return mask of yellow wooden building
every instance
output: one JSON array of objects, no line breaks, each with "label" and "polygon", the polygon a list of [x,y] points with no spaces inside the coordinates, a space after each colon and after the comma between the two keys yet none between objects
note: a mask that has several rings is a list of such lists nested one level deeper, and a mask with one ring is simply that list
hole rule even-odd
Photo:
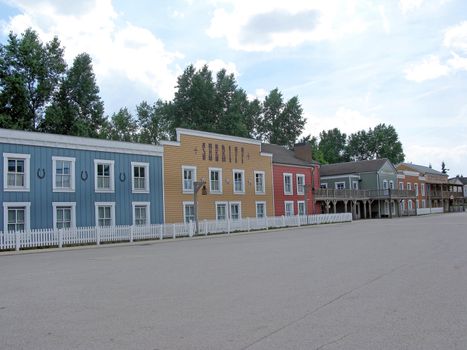
[{"label": "yellow wooden building", "polygon": [[163,142],[164,152],[164,179],[165,223],[173,223],[194,221],[194,192],[195,182],[205,182],[204,188],[198,192],[197,196],[199,220],[218,220],[272,216],[274,212],[272,173],[272,154],[261,153],[261,142],[251,139],[186,129],[177,129],[177,142]]}]

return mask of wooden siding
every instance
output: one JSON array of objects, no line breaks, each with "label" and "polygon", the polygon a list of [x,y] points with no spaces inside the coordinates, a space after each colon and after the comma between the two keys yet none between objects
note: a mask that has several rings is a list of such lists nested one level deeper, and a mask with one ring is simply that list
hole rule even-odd
[{"label": "wooden siding", "polygon": [[[202,195],[200,190],[198,194],[198,216],[200,220],[216,220],[216,202],[241,202],[241,217],[256,217],[256,201],[266,201],[266,212],[268,216],[274,216],[274,210],[272,180],[272,157],[260,154],[261,150],[260,144],[243,143],[239,141],[231,141],[201,136],[188,135],[180,133],[180,145],[164,144],[164,169],[165,179],[164,183],[165,199],[165,219],[167,223],[183,222],[183,202],[193,202],[193,194],[184,194],[182,187],[182,166],[196,166],[196,181],[206,180],[207,195]],[[222,168],[222,194],[214,194],[209,192],[209,168]],[[233,169],[244,170],[245,180],[245,194],[235,194],[233,190]],[[255,194],[255,184],[254,171],[263,171],[265,175],[265,194]],[[225,158],[222,157],[222,147],[224,147]],[[235,160],[235,149],[237,149],[237,156]],[[211,157],[208,155],[211,146]],[[204,145],[204,160],[203,157],[203,143]]]}]

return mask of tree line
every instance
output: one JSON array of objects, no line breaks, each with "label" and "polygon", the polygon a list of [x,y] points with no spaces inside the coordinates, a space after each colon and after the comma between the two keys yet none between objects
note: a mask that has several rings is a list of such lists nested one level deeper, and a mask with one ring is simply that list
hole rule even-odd
[{"label": "tree line", "polygon": [[[10,33],[5,44],[0,44],[0,127],[6,128],[154,144],[175,138],[175,130],[180,127],[251,138],[292,148],[303,131],[306,121],[298,96],[286,99],[278,88],[272,89],[262,101],[256,98],[249,98],[245,90],[239,87],[234,75],[227,73],[225,69],[213,73],[206,65],[199,69],[190,64],[177,79],[176,91],[172,100],[139,103],[133,112],[125,106],[109,116],[104,115],[104,104],[100,96],[90,56],[86,53],[78,54],[69,68],[64,59],[64,49],[57,37],[43,44],[34,30],[28,29],[20,35]],[[332,163],[351,160],[385,157],[396,163],[405,159],[395,128],[381,124],[367,131],[363,130],[348,136],[336,129],[321,132],[318,138],[309,136],[301,139],[310,143],[314,158],[323,163]]]}]

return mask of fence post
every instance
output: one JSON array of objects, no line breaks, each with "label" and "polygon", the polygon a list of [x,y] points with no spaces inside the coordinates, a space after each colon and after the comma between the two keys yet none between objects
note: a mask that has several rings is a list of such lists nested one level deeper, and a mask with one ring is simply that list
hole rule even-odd
[{"label": "fence post", "polygon": [[207,221],[208,220],[204,219],[204,232],[206,237],[208,234],[208,228]]},{"label": "fence post", "polygon": [[189,237],[193,237],[193,224],[191,220],[188,225],[189,235]]},{"label": "fence post", "polygon": [[19,232],[15,231],[15,250],[18,251],[20,250],[20,239]]},{"label": "fence post", "polygon": [[282,226],[285,227],[286,226],[285,221],[285,217],[286,216],[282,215]]},{"label": "fence post", "polygon": [[269,228],[268,222],[268,218],[267,215],[264,216],[265,220],[265,229],[268,230]]},{"label": "fence post", "polygon": [[161,224],[160,227],[160,240],[163,240],[164,233],[165,229],[165,225],[163,224]]},{"label": "fence post", "polygon": [[301,225],[300,219],[300,215],[298,213],[297,217],[298,221],[297,219],[298,223],[298,227],[302,226]]},{"label": "fence post", "polygon": [[230,219],[227,219],[227,234],[230,234]]},{"label": "fence post", "polygon": [[58,232],[58,240],[59,240],[58,244],[59,248],[62,248],[63,246],[63,233],[61,229],[59,229]]},{"label": "fence post", "polygon": [[134,225],[131,225],[130,228],[130,242],[133,242],[134,240]]},{"label": "fence post", "polygon": [[173,239],[177,238],[176,237],[176,230],[175,232],[176,228],[176,226],[177,225],[173,224]]},{"label": "fence post", "polygon": [[100,228],[98,225],[96,228],[96,245],[100,245]]},{"label": "fence post", "polygon": [[247,217],[247,231],[250,232],[250,219],[251,218]]}]

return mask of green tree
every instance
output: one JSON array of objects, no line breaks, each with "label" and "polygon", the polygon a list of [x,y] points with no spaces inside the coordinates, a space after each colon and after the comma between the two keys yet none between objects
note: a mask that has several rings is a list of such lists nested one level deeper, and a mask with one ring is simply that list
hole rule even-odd
[{"label": "green tree", "polygon": [[140,143],[157,144],[162,140],[168,140],[170,137],[170,127],[166,112],[167,108],[167,104],[160,100],[158,100],[154,105],[150,105],[145,101],[141,102],[136,108],[137,114],[137,125],[140,132],[137,138]]},{"label": "green tree", "polygon": [[372,130],[370,129],[368,133],[370,134],[369,149],[371,155],[371,159],[386,158],[390,160],[393,164],[397,164],[403,162],[405,158],[404,152],[403,151],[402,144],[399,140],[398,135],[395,129],[391,124],[387,126],[383,123],[378,125]]},{"label": "green tree", "polygon": [[90,55],[83,53],[76,57],[71,68],[67,72],[65,79],[63,79],[59,90],[55,96],[51,105],[47,108],[44,121],[41,125],[41,130],[47,132],[80,136],[97,137],[101,133],[105,123],[104,110],[104,105],[99,95],[99,89],[96,83],[92,67],[92,61]]},{"label": "green tree", "polygon": [[363,160],[372,159],[373,153],[370,147],[370,143],[374,143],[371,139],[372,135],[371,128],[369,132],[367,132],[364,130],[359,131],[350,135],[348,138],[347,144],[345,150],[345,158],[351,160]]},{"label": "green tree", "polygon": [[138,137],[137,132],[138,126],[137,122],[133,116],[125,106],[117,112],[112,115],[110,120],[107,124],[103,132],[104,136],[108,139],[119,141],[123,141],[130,142],[137,140]]},{"label": "green tree", "polygon": [[341,132],[338,128],[336,128],[326,131],[323,130],[320,134],[319,149],[322,153],[325,163],[337,163],[349,160],[345,156],[346,145],[346,141],[347,135]]},{"label": "green tree", "polygon": [[38,35],[34,30],[28,29],[19,37],[14,33],[9,34],[6,45],[0,45],[0,127],[28,130],[35,130],[43,118],[44,112],[58,86],[66,67],[63,57],[63,50],[57,37],[44,44],[39,40]]}]

